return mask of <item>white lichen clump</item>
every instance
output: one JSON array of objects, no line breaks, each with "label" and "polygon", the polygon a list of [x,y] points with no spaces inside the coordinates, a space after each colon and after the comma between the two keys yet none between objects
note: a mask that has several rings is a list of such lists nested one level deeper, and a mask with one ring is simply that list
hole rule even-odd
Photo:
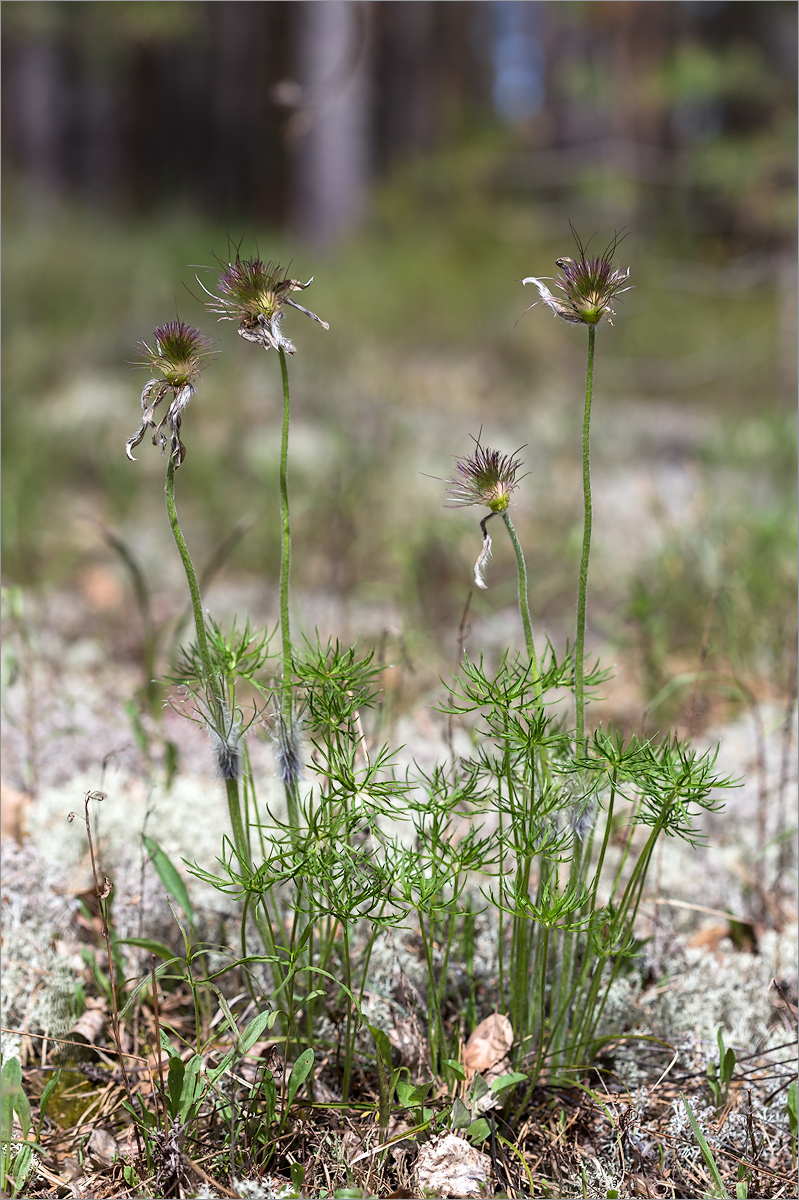
[{"label": "white lichen clump", "polygon": [[[59,1036],[66,1034],[74,1017],[75,988],[82,968],[80,960],[59,948],[71,932],[78,902],[66,895],[63,877],[55,867],[45,861],[30,840],[21,845],[10,839],[2,845],[2,912],[3,970],[0,979],[0,995],[2,1002],[2,1025],[8,1029]],[[2,1049],[4,1055],[18,1053],[20,1038],[15,1034],[3,1034]]]}]

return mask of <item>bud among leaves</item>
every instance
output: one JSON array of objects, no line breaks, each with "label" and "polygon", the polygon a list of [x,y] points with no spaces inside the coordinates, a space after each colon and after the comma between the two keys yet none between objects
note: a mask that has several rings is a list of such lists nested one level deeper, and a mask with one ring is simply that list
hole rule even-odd
[{"label": "bud among leaves", "polygon": [[275,746],[275,754],[279,778],[284,787],[293,788],[298,784],[302,773],[301,732],[299,723],[295,718],[288,724],[281,711],[277,708],[275,716],[275,727],[273,735]]},{"label": "bud among leaves", "polygon": [[218,315],[220,320],[235,320],[239,322],[239,335],[267,349],[274,348],[293,355],[297,347],[282,333],[283,305],[291,306],[328,329],[329,325],[314,313],[291,299],[290,293],[305,290],[312,283],[312,277],[306,284],[288,277],[277,263],[270,262],[265,264],[258,258],[242,259],[237,254],[235,262],[227,264],[219,277],[215,294],[209,292],[199,280],[200,285],[212,299],[207,305],[210,311]]},{"label": "bud among leaves", "polygon": [[616,234],[601,255],[590,259],[586,258],[586,249],[573,227],[571,227],[579,253],[578,261],[566,256],[555,260],[561,272],[554,282],[565,298],[555,297],[540,277],[526,277],[521,284],[535,284],[543,301],[557,316],[571,323],[580,323],[595,326],[605,314],[610,324],[613,313],[612,302],[617,295],[630,289],[625,285],[629,275],[629,267],[625,270],[615,267],[612,260],[623,237]]},{"label": "bud among leaves", "polygon": [[[185,458],[186,450],[180,438],[181,415],[195,391],[194,385],[211,352],[209,340],[196,329],[178,320],[173,320],[153,330],[152,345],[143,340],[138,343],[137,350],[152,373],[140,396],[143,414],[140,429],[126,443],[127,458],[135,461],[132,451],[142,440],[148,428],[153,428],[152,443],[165,451],[167,439],[162,430],[166,424],[170,433],[170,457],[177,468]],[[155,410],[170,392],[173,397],[164,416],[156,423]]]}]

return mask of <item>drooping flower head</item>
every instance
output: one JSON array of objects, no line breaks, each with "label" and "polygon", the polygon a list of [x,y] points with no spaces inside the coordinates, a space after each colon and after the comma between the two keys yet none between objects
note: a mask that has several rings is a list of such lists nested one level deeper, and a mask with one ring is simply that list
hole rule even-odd
[{"label": "drooping flower head", "polygon": [[277,263],[263,263],[259,258],[241,259],[237,253],[235,261],[224,265],[218,280],[215,294],[208,291],[200,281],[200,285],[212,299],[206,306],[222,320],[234,320],[239,322],[238,333],[244,338],[264,347],[279,349],[293,355],[297,347],[282,333],[283,305],[291,306],[328,329],[329,325],[314,313],[291,299],[290,293],[306,289],[312,283],[312,278],[305,283],[289,277]]},{"label": "drooping flower head", "polygon": [[578,260],[565,256],[555,260],[561,272],[554,281],[556,286],[563,294],[563,299],[553,295],[541,277],[527,277],[522,280],[523,285],[534,283],[544,303],[559,317],[569,322],[596,325],[605,314],[612,325],[612,302],[616,296],[630,288],[625,285],[629,275],[629,266],[625,271],[615,266],[613,260],[620,243],[626,235],[615,235],[601,256],[586,258],[586,249],[573,227],[572,229],[579,254]]},{"label": "drooping flower head", "polygon": [[[170,454],[175,467],[179,467],[187,453],[180,437],[182,413],[195,391],[194,385],[211,352],[211,342],[197,330],[176,319],[156,328],[153,332],[151,344],[142,339],[136,347],[142,362],[138,364],[147,367],[152,373],[140,396],[143,414],[140,429],[125,443],[128,459],[135,460],[132,451],[142,440],[148,428],[153,428],[152,444],[161,446],[164,454],[167,439],[163,429],[166,424],[170,433]],[[172,396],[171,404],[158,423],[154,411],[170,392]]]},{"label": "drooping flower head", "polygon": [[511,494],[517,487],[516,476],[523,462],[514,455],[501,455],[499,451],[482,446],[477,439],[474,452],[468,457],[456,460],[456,468],[459,474],[458,478],[447,481],[453,508],[478,504],[491,508],[491,513],[502,513],[508,509]]},{"label": "drooping flower head", "polygon": [[463,507],[477,504],[485,506],[491,510],[480,522],[483,539],[482,551],[474,565],[474,582],[480,589],[486,589],[483,569],[491,555],[492,541],[487,529],[487,523],[494,515],[507,513],[511,496],[517,485],[517,473],[523,462],[515,455],[501,455],[499,451],[481,445],[478,437],[475,442],[475,450],[468,458],[455,460],[459,477],[447,481],[449,494],[452,501],[450,507]]}]

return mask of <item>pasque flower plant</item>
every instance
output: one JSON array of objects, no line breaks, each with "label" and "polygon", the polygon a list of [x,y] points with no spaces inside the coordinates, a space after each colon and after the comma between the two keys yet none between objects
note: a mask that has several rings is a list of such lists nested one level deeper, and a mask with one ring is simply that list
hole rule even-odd
[{"label": "pasque flower plant", "polygon": [[237,250],[235,260],[224,264],[214,293],[201,284],[208,297],[207,308],[221,320],[238,321],[238,332],[241,337],[267,350],[276,349],[280,360],[283,394],[283,413],[280,467],[281,551],[280,594],[280,618],[283,673],[281,706],[276,716],[278,765],[285,790],[290,821],[295,828],[299,823],[299,731],[293,700],[292,675],[292,647],[290,627],[290,579],[291,541],[288,484],[288,456],[291,404],[286,354],[295,354],[295,344],[283,333],[284,305],[299,311],[328,330],[329,324],[291,298],[292,294],[309,288],[313,278],[304,283],[292,278],[275,262],[264,262],[259,258],[242,259]]},{"label": "pasque flower plant", "polygon": [[[672,738],[660,745],[585,730],[585,695],[604,678],[598,666],[585,667],[584,638],[591,517],[589,429],[596,327],[628,285],[629,272],[614,264],[619,236],[595,259],[575,234],[579,257],[558,259],[557,297],[541,278],[526,278],[557,317],[588,328],[588,371],[583,429],[584,533],[579,577],[576,645],[559,662],[551,643],[536,657],[526,562],[511,514],[524,475],[521,448],[508,455],[475,439],[471,453],[457,459],[447,484],[449,508],[479,508],[482,546],[473,570],[475,586],[485,590],[492,518],[500,517],[515,551],[524,652],[505,652],[495,669],[464,654],[440,708],[474,726],[474,752],[415,775],[396,772],[388,745],[377,749],[369,739],[369,711],[377,709],[383,664],[368,649],[292,640],[289,613],[291,550],[287,464],[291,410],[287,357],[297,351],[282,325],[292,308],[327,328],[327,324],[292,298],[308,288],[275,263],[239,256],[221,266],[206,306],[219,320],[236,321],[241,338],[277,355],[283,394],[280,464],[280,655],[270,653],[268,631],[251,630],[249,621],[225,634],[203,611],[198,581],[178,521],[174,496],[176,471],[186,458],[180,424],[212,349],[206,337],[178,320],[159,327],[138,347],[151,374],[142,394],[142,423],[125,448],[129,457],[148,431],[167,458],[166,498],[170,524],[188,581],[197,635],[172,680],[190,685],[186,714],[207,726],[227,795],[233,834],[214,873],[196,864],[189,870],[241,904],[241,957],[208,978],[236,968],[263,1019],[285,1036],[284,1060],[294,1059],[287,1095],[301,1063],[311,1101],[313,1053],[335,1008],[340,1011],[337,1054],[325,1056],[325,1071],[334,1073],[341,1058],[340,1095],[345,1104],[359,1074],[354,1067],[360,1027],[370,1030],[374,1043],[382,1126],[388,1125],[392,1080],[402,1098],[388,1035],[366,1021],[370,958],[386,929],[419,931],[426,975],[426,1032],[418,1039],[433,1074],[451,1084],[464,1074],[457,1061],[459,1032],[444,1021],[460,929],[473,943],[475,890],[498,953],[487,1004],[509,1014],[515,1036],[516,1084],[526,1077],[532,1089],[546,1065],[552,1080],[572,1082],[596,1052],[609,988],[637,949],[634,928],[655,843],[663,833],[694,838],[692,809],[715,807],[711,790],[725,783],[714,774],[712,756],[699,757]],[[271,704],[278,776],[286,792],[287,822],[259,803],[238,697],[247,685]],[[609,889],[602,873],[619,823],[643,828],[645,838],[628,836]],[[576,696],[576,729],[558,716],[557,701],[571,688]],[[269,1135],[274,1111],[263,1123],[270,1156],[279,1140]]]},{"label": "pasque flower plant", "polygon": [[537,287],[542,300],[556,316],[570,323],[587,325],[588,329],[588,361],[583,426],[583,470],[584,524],[577,604],[577,622],[574,658],[575,680],[576,735],[578,747],[583,746],[585,739],[585,699],[584,670],[587,587],[593,516],[590,469],[590,431],[596,328],[604,314],[612,325],[613,303],[615,297],[628,290],[629,267],[625,270],[615,266],[613,260],[620,243],[626,235],[615,234],[601,255],[588,258],[587,247],[571,226],[579,257],[575,259],[565,256],[555,260],[561,271],[554,284],[562,293],[563,299],[554,296],[542,278],[530,276],[522,280],[523,285],[531,283]]},{"label": "pasque flower plant", "polygon": [[[175,473],[186,457],[186,448],[180,437],[182,416],[189,401],[195,393],[195,385],[212,352],[210,341],[196,329],[177,319],[155,328],[150,342],[141,340],[137,349],[153,373],[141,395],[143,414],[141,427],[126,443],[127,458],[135,461],[132,451],[142,440],[148,428],[153,428],[152,443],[166,452],[167,439],[162,427],[166,425],[170,433],[165,489],[168,516],[173,536],[182,561],[190,594],[197,641],[198,676],[202,694],[196,707],[210,733],[220,774],[225,782],[235,846],[239,857],[247,861],[247,841],[242,820],[238,788],[241,759],[241,735],[238,715],[225,696],[224,680],[214,661],[209,644],[198,578],[178,518],[175,500]],[[155,410],[171,391],[172,401],[160,422],[156,422]]]}]

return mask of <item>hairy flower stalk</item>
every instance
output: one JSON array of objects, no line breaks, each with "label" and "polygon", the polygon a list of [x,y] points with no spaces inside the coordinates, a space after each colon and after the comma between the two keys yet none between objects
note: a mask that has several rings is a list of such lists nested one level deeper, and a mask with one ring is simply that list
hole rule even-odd
[{"label": "hairy flower stalk", "polygon": [[483,569],[491,554],[492,540],[487,528],[487,523],[494,515],[501,515],[515,552],[517,563],[519,605],[536,698],[540,700],[540,674],[534,645],[532,625],[529,611],[528,580],[523,550],[508,512],[511,496],[518,486],[517,475],[523,462],[515,455],[501,455],[499,451],[482,446],[478,438],[473,454],[467,458],[456,460],[457,478],[447,481],[452,508],[483,504],[492,511],[479,522],[484,542],[474,566],[474,580],[477,587],[486,588]]},{"label": "hairy flower stalk", "polygon": [[[236,851],[244,863],[250,859],[241,812],[238,789],[241,756],[240,737],[235,721],[226,711],[221,680],[214,666],[210,652],[198,579],[178,518],[175,500],[175,473],[186,457],[186,449],[180,437],[182,413],[195,391],[195,383],[210,354],[210,341],[193,328],[176,319],[154,329],[151,345],[142,340],[137,348],[154,374],[142,391],[143,420],[138,432],[125,444],[128,458],[135,461],[131,451],[141,442],[148,428],[153,428],[152,442],[165,453],[167,439],[162,427],[167,426],[170,434],[165,489],[167,512],[171,530],[184,568],[190,595],[206,701],[205,720],[212,738],[218,769],[225,782]],[[170,391],[173,399],[165,415],[156,424],[155,409]]]},{"label": "hairy flower stalk", "polygon": [[[579,258],[564,256],[556,261],[561,273],[554,282],[562,297],[555,296],[540,277],[527,277],[521,282],[535,284],[542,300],[556,316],[570,323],[586,325],[588,329],[587,373],[582,436],[582,461],[584,512],[584,523],[578,586],[574,668],[575,690],[575,739],[578,756],[586,752],[585,721],[585,636],[588,578],[593,516],[590,467],[590,422],[592,402],[596,328],[604,314],[612,325],[613,303],[616,296],[628,290],[629,268],[623,270],[615,266],[613,260],[622,238],[617,233],[601,255],[589,259],[586,255],[586,248],[572,226]],[[577,939],[576,934],[564,932],[563,936],[560,968],[555,989],[554,1008],[562,1012],[568,1028],[573,1000]],[[585,862],[589,861],[593,836],[593,823],[586,828],[582,824],[575,827],[575,840],[570,867],[569,886],[576,889],[581,883]]]},{"label": "hairy flower stalk", "polygon": [[222,320],[238,321],[238,335],[266,349],[277,349],[280,362],[283,397],[280,474],[281,550],[280,596],[281,651],[283,675],[279,723],[278,754],[280,774],[285,788],[290,823],[295,828],[299,828],[299,738],[295,726],[292,681],[292,646],[290,628],[290,577],[291,543],[288,486],[288,451],[290,424],[290,391],[286,355],[296,353],[295,345],[283,332],[284,305],[298,310],[328,330],[329,325],[314,313],[292,299],[291,295],[310,286],[312,278],[305,283],[289,277],[277,263],[264,263],[258,258],[242,259],[237,253],[235,261],[224,265],[214,294],[203,288],[212,299],[206,306]]},{"label": "hairy flower stalk", "polygon": [[586,258],[586,248],[572,226],[579,256],[578,260],[565,256],[556,260],[561,272],[554,281],[563,298],[555,296],[540,277],[526,277],[521,283],[535,285],[543,302],[560,318],[570,323],[588,325],[588,353],[586,391],[584,411],[582,450],[584,507],[584,527],[579,574],[575,647],[575,719],[577,748],[582,751],[585,746],[585,699],[584,676],[585,637],[588,572],[592,531],[592,503],[590,469],[590,430],[596,327],[604,314],[612,325],[614,297],[628,290],[629,266],[625,271],[614,265],[613,260],[623,236],[616,234],[600,256]]}]

